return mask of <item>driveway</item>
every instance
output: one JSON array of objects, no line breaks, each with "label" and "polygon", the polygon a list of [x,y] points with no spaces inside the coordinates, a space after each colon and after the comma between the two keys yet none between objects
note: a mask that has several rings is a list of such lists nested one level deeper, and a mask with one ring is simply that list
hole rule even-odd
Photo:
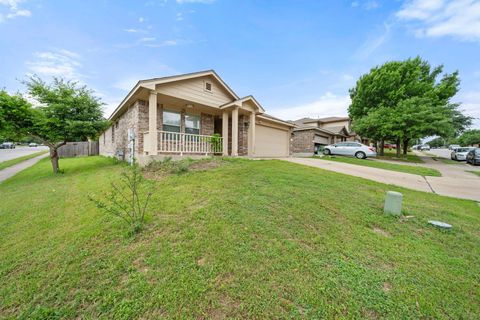
[{"label": "driveway", "polygon": [[437,169],[442,173],[442,177],[425,177],[418,175],[387,170],[362,166],[317,159],[307,158],[286,158],[282,160],[346,174],[384,183],[421,191],[435,193],[442,195],[472,200],[480,201],[480,177],[464,171],[470,168],[446,164],[435,161],[431,158],[427,157],[426,163],[422,165]]},{"label": "driveway", "polygon": [[48,150],[48,147],[44,146],[39,146],[41,147],[18,147],[14,149],[0,149],[0,162],[1,162],[17,158],[41,151]]}]

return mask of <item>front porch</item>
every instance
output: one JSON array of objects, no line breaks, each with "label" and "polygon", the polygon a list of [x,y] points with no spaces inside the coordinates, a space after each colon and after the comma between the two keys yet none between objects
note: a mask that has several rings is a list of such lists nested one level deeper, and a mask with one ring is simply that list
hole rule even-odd
[{"label": "front porch", "polygon": [[145,103],[144,114],[146,115],[145,124],[148,124],[147,130],[139,130],[139,155],[150,156],[168,155],[173,156],[217,155],[230,156],[253,156],[255,145],[255,129],[256,115],[259,110],[251,98],[246,98],[216,107],[159,93],[155,91],[151,91],[148,98],[148,103]]}]

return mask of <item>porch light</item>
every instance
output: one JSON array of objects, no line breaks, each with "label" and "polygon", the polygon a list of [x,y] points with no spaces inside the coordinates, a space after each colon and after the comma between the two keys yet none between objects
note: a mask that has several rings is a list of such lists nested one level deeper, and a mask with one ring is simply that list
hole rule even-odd
[{"label": "porch light", "polygon": [[186,108],[188,109],[192,109],[193,108],[193,104],[186,104]]}]

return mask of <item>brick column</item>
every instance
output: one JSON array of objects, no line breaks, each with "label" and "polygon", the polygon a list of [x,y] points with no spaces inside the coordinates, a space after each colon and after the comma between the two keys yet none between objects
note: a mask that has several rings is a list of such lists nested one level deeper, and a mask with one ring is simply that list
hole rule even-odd
[{"label": "brick column", "polygon": [[223,156],[228,156],[228,138],[229,124],[228,126],[229,118],[228,111],[224,110],[222,116],[222,128],[223,148]]},{"label": "brick column", "polygon": [[157,155],[158,151],[158,142],[157,138],[158,134],[157,127],[157,94],[154,90],[150,92],[149,101],[149,129],[150,147],[149,154],[152,155]]},{"label": "brick column", "polygon": [[238,107],[234,107],[232,111],[232,156],[238,156],[238,132],[239,134],[238,125],[239,120],[238,117]]}]

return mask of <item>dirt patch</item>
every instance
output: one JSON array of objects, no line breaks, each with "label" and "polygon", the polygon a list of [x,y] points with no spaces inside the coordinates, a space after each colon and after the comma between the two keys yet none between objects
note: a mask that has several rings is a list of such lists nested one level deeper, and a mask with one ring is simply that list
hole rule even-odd
[{"label": "dirt patch", "polygon": [[388,282],[384,282],[382,290],[386,293],[389,293],[387,292],[391,291],[392,287],[392,285]]},{"label": "dirt patch", "polygon": [[198,159],[194,159],[188,158],[181,160],[173,160],[170,158],[166,158],[165,160],[152,162],[143,169],[145,179],[161,180],[171,175],[179,175],[184,174],[188,172],[195,171],[204,171],[214,169],[222,166],[227,162],[222,159],[216,158]]},{"label": "dirt patch", "polygon": [[372,231],[373,230],[376,233],[385,237],[389,237],[388,238],[392,237],[391,234],[384,230],[378,227],[373,227]]}]

